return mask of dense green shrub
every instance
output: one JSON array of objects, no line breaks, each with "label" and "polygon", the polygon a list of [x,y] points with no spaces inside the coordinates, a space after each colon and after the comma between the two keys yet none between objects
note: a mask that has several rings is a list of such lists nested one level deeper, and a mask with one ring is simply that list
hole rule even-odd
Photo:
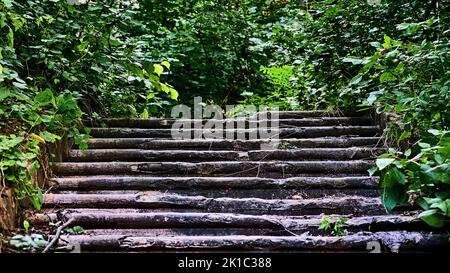
[{"label": "dense green shrub", "polygon": [[448,172],[449,174],[448,131],[450,126],[449,53],[449,24],[448,1],[382,1],[378,4],[361,1],[343,1],[309,1],[309,6],[303,14],[303,21],[295,31],[290,31],[294,45],[302,50],[287,64],[294,67],[298,79],[297,86],[300,90],[299,104],[305,109],[334,107],[356,109],[375,108],[377,112],[394,112],[399,115],[401,123],[389,125],[387,138],[396,140],[399,147],[380,157],[370,173],[381,172],[382,201],[389,212],[398,205],[419,204],[426,210],[421,216],[426,222],[434,226],[441,226],[450,209]]},{"label": "dense green shrub", "polygon": [[68,4],[75,1],[62,1],[50,0],[38,1],[2,0],[0,4],[0,128],[1,137],[0,150],[0,169],[6,182],[11,183],[15,188],[19,197],[29,196],[34,206],[39,209],[42,195],[35,180],[35,172],[46,162],[40,158],[42,144],[55,142],[66,135],[73,138],[81,148],[86,148],[87,132],[80,132],[84,111],[93,117],[104,116],[138,116],[163,115],[163,109],[177,100],[178,92],[170,85],[159,79],[170,71],[170,64],[165,60],[152,58],[149,45],[142,37],[145,33],[145,26],[137,17],[138,6],[126,1],[99,1],[78,5]]},{"label": "dense green shrub", "polygon": [[[283,39],[284,34],[281,30],[287,15],[298,10],[299,4],[293,1],[266,0],[262,1],[244,0],[196,0],[192,1],[174,0],[162,1],[154,0],[140,1],[143,10],[139,14],[149,26],[148,41],[156,49],[152,52],[157,56],[165,57],[171,61],[173,72],[169,77],[181,94],[182,103],[191,104],[193,96],[201,96],[210,102],[220,105],[233,104],[242,99],[241,93],[246,94],[250,93],[264,95],[270,93],[272,86],[265,81],[266,77],[260,70],[261,66],[276,64],[275,60],[285,56],[284,48],[279,46],[273,39]],[[281,29],[276,35],[276,29]],[[293,7],[292,11],[287,7]]]}]

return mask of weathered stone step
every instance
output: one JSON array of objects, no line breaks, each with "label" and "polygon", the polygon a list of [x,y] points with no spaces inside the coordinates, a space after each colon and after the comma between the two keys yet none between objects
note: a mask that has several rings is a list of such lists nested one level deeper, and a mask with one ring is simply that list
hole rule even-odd
[{"label": "weathered stone step", "polygon": [[[228,134],[234,139],[265,139],[277,137],[282,138],[304,138],[347,135],[352,136],[362,136],[371,137],[376,136],[379,132],[379,126],[324,126],[322,127],[309,127],[285,128],[269,130],[249,129],[227,129],[218,131],[218,135],[206,135],[206,133],[214,133],[213,130],[194,129],[176,130],[176,132],[188,132],[188,139],[197,139],[194,136],[203,134],[203,137],[198,137],[199,139],[203,138],[208,139],[210,138],[229,139]],[[92,128],[90,133],[93,137],[106,138],[140,138],[144,137],[155,138],[172,138],[172,129],[153,129],[131,128]]]},{"label": "weathered stone step", "polygon": [[[128,149],[132,148],[147,149],[160,149],[164,150],[171,149],[190,149],[225,150],[240,150],[244,151],[253,150],[260,150],[262,144],[268,144],[272,143],[268,140],[248,140],[244,141],[240,140],[201,139],[183,140],[162,139],[144,138],[90,138],[88,144],[90,149]],[[342,148],[358,146],[381,146],[382,142],[379,137],[327,137],[325,138],[287,139],[283,139],[273,143],[274,148],[278,147],[286,149],[289,148]]]},{"label": "weathered stone step", "polygon": [[432,250],[444,249],[449,250],[448,236],[417,232],[393,231],[389,232],[362,232],[340,237],[334,236],[241,236],[236,235],[230,236],[146,236],[142,237],[134,236],[112,235],[100,235],[96,236],[82,235],[68,235],[61,236],[62,242],[66,241],[70,244],[79,244],[82,251],[114,250],[117,251],[151,251],[158,250],[173,251],[194,250],[198,251],[205,250],[247,250],[251,251],[260,250],[284,250],[325,251],[367,251],[368,243],[380,242],[382,247],[394,252],[400,251],[434,249]]},{"label": "weathered stone step", "polygon": [[136,149],[95,149],[91,150],[71,150],[65,161],[78,162],[94,162],[117,161],[187,161],[192,162],[207,161],[248,160],[248,154],[235,151],[197,151],[175,150],[157,150],[159,151]]},{"label": "weathered stone step", "polygon": [[[73,218],[72,226],[79,225],[85,228],[92,229],[106,228],[113,229],[142,229],[183,228],[195,228],[199,229],[212,228],[221,228],[225,229],[232,228],[272,229],[288,230],[292,232],[302,233],[307,231],[319,233],[318,228],[325,217],[321,215],[289,216],[269,215],[252,215],[228,213],[156,212],[132,212],[121,209],[107,212],[99,210],[74,209],[76,210],[68,210],[46,211],[32,215],[27,218],[34,226],[39,226],[46,225],[50,222],[58,222],[62,217],[66,220]],[[343,225],[344,229],[355,231],[366,230],[376,231],[383,230],[419,230],[427,227],[424,222],[419,219],[415,216],[395,215],[379,215],[356,217],[348,215],[328,215],[327,218],[332,223],[337,221],[343,217],[348,219]]]},{"label": "weathered stone step", "polygon": [[297,200],[291,199],[271,199],[249,198],[230,198],[226,197],[218,198],[210,198],[202,196],[189,196],[156,192],[141,192],[137,194],[46,194],[44,197],[44,207],[51,207],[74,208],[171,208],[198,209],[208,212],[234,212],[254,214],[279,214],[304,215],[326,213],[348,214],[349,213],[357,215],[363,214],[368,215],[381,214],[385,211],[381,204],[379,198],[374,198],[357,196],[333,197]]},{"label": "weathered stone step", "polygon": [[89,126],[100,127],[103,125],[110,127],[147,128],[171,128],[175,122],[189,124],[193,129],[194,126],[200,126],[206,123],[213,124],[219,124],[225,128],[241,128],[244,126],[247,128],[257,126],[268,126],[277,124],[281,127],[323,126],[352,125],[373,125],[373,119],[366,116],[359,117],[319,117],[296,119],[280,119],[276,120],[272,119],[260,119],[262,120],[240,118],[230,119],[206,119],[200,120],[190,119],[161,119],[153,118],[149,119],[133,118],[116,118],[102,119],[101,122],[85,122]]},{"label": "weathered stone step", "polygon": [[220,236],[241,235],[276,236],[292,236],[292,232],[283,229],[261,228],[160,228],[144,229],[140,228],[136,229],[109,229],[105,228],[103,229],[85,229],[82,234],[90,236],[107,235],[137,236],[186,236]]},{"label": "weathered stone step", "polygon": [[332,111],[319,110],[313,111],[297,111],[263,111],[256,114],[257,117],[261,117],[265,118],[266,117],[271,119],[275,118],[282,119],[302,119],[306,118],[329,117],[361,117],[370,115],[370,111]]},{"label": "weathered stone step", "polygon": [[297,160],[340,160],[363,159],[371,159],[382,153],[386,152],[386,149],[378,148],[352,147],[348,148],[307,148],[297,149],[275,150],[248,151],[248,156],[249,160],[257,161],[258,160],[284,160],[288,161]]},{"label": "weathered stone step", "polygon": [[378,178],[365,176],[361,177],[296,177],[281,179],[276,179],[253,177],[160,177],[138,176],[124,176],[113,175],[109,176],[68,177],[56,178],[53,179],[57,184],[56,189],[61,190],[116,190],[125,189],[134,190],[157,189],[165,190],[174,189],[250,189],[321,189],[325,188],[334,189],[376,189],[378,186]]},{"label": "weathered stone step", "polygon": [[73,162],[55,163],[53,166],[54,173],[58,175],[90,175],[113,174],[136,174],[159,175],[164,174],[201,175],[208,176],[216,174],[223,174],[226,176],[254,176],[275,174],[322,173],[326,174],[333,173],[362,173],[367,174],[367,170],[373,166],[373,161],[354,160],[352,161],[285,161],[281,162],[275,161],[228,161],[206,162],[193,163],[187,162],[85,162],[81,163]]},{"label": "weathered stone step", "polygon": [[386,149],[376,148],[353,147],[351,148],[310,148],[283,150],[265,150],[245,152],[229,151],[211,151],[161,150],[125,149],[106,149],[80,150],[71,150],[65,161],[80,162],[130,161],[187,161],[191,162],[208,161],[218,161],[249,160],[253,161],[262,160],[310,160],[314,159],[323,160],[338,160],[361,159],[368,159],[373,158],[386,151]]},{"label": "weathered stone step", "polygon": [[[315,189],[306,188],[302,189],[175,189],[153,190],[161,193],[174,194],[188,196],[202,196],[210,198],[250,198],[273,199],[303,199],[328,197],[351,196],[378,197],[381,192],[377,189],[335,189],[321,189],[317,188]],[[133,190],[124,189],[120,190],[87,190],[66,191],[56,190],[52,193],[65,194],[137,194],[143,191],[141,190]]]}]

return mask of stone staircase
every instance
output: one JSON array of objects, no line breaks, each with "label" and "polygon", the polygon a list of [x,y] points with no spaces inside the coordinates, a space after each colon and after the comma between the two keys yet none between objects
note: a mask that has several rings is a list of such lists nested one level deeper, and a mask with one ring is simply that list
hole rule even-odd
[{"label": "stone staircase", "polygon": [[[161,119],[105,119],[106,128],[92,128],[88,151],[71,149],[63,162],[54,164],[55,185],[45,197],[44,209],[28,217],[34,227],[47,226],[49,222],[68,221],[85,229],[83,234],[65,234],[60,237],[59,246],[80,244],[82,251],[230,251],[234,250],[263,251],[369,251],[414,251],[439,248],[448,246],[448,238],[432,233],[428,227],[415,217],[416,212],[401,210],[388,216],[379,200],[378,177],[369,177],[367,171],[373,164],[374,157],[385,150],[380,139],[380,129],[369,115],[355,114],[343,117],[320,111],[306,112],[278,112],[280,144],[276,150],[260,150],[261,144],[267,143],[269,139],[194,139],[182,140],[172,139],[170,129],[174,121]],[[332,224],[344,217],[349,219],[343,224],[344,235],[339,237],[318,228],[325,216]],[[223,123],[236,121],[224,119]]]}]

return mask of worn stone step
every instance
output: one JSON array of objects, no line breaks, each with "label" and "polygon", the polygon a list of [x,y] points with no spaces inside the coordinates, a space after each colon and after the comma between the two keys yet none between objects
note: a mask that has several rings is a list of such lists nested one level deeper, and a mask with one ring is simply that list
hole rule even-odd
[{"label": "worn stone step", "polygon": [[448,236],[421,232],[392,231],[390,232],[361,232],[340,237],[336,236],[310,236],[306,235],[300,236],[240,236],[236,235],[230,236],[146,236],[142,237],[134,236],[112,235],[99,235],[95,236],[83,235],[67,235],[61,236],[61,243],[67,242],[72,245],[77,244],[81,247],[81,251],[115,250],[116,251],[152,251],[157,250],[174,251],[193,250],[198,251],[205,250],[209,251],[214,250],[249,250],[247,251],[262,250],[271,251],[278,250],[331,251],[367,251],[368,243],[379,242],[382,249],[394,252],[411,250],[442,249],[449,250]]},{"label": "worn stone step", "polygon": [[357,196],[333,197],[297,200],[291,199],[272,199],[250,198],[231,198],[227,197],[217,198],[210,198],[202,196],[191,196],[163,193],[151,191],[143,192],[135,194],[46,194],[44,197],[44,207],[51,207],[74,208],[169,208],[198,209],[208,212],[235,212],[255,214],[283,214],[298,215],[328,213],[337,213],[342,214],[351,213],[357,215],[363,214],[368,215],[379,214],[385,211],[382,206],[379,198],[374,198]]},{"label": "worn stone step", "polygon": [[[304,188],[306,189],[171,189],[157,190],[161,193],[174,194],[188,196],[202,196],[210,198],[219,198],[223,197],[234,198],[250,198],[273,199],[305,199],[312,198],[335,197],[352,195],[353,196],[376,197],[380,196],[380,191],[377,189],[335,189],[317,189]],[[52,193],[65,194],[136,194],[142,192],[142,190],[129,190],[125,188],[121,190],[76,190],[66,191],[56,190]]]},{"label": "worn stone step", "polygon": [[66,161],[75,162],[96,162],[119,161],[187,161],[191,162],[208,161],[247,160],[249,156],[245,153],[241,153],[236,151],[203,151],[169,150],[157,150],[159,151],[136,149],[95,149],[91,150],[71,150],[67,156]]},{"label": "worn stone step", "polygon": [[[213,130],[193,129],[178,130],[166,129],[153,129],[131,128],[92,128],[90,133],[93,137],[106,138],[140,138],[144,137],[153,138],[163,138],[168,139],[173,138],[173,132],[188,132],[187,139],[207,139],[211,138],[226,139],[257,139],[282,138],[304,138],[347,135],[372,137],[378,135],[380,130],[378,126],[323,126],[321,127],[308,127],[288,128],[272,129],[268,130],[250,129]],[[207,135],[215,132],[219,133],[215,135]]]},{"label": "worn stone step", "polygon": [[226,228],[220,227],[218,228],[160,228],[144,229],[140,228],[134,229],[110,229],[106,228],[102,229],[85,229],[82,234],[90,236],[109,235],[136,236],[220,236],[243,235],[276,236],[292,236],[291,232],[283,229],[261,228]]},{"label": "worn stone step", "polygon": [[367,174],[367,170],[374,165],[373,161],[354,160],[352,161],[285,161],[281,162],[277,161],[225,161],[192,163],[188,162],[85,162],[81,163],[73,162],[55,163],[53,166],[54,173],[60,176],[67,175],[90,175],[113,174],[136,174],[159,175],[163,174],[198,175],[210,176],[216,174],[223,174],[226,176],[255,176],[277,174],[320,173],[326,174],[341,173],[354,173]]},{"label": "worn stone step", "polygon": [[198,189],[248,189],[252,190],[259,189],[323,189],[325,188],[338,190],[343,189],[374,189],[378,188],[378,177],[370,177],[366,176],[358,177],[296,177],[281,179],[276,179],[253,177],[160,177],[138,176],[124,176],[112,175],[110,176],[65,177],[52,179],[58,184],[54,187],[58,190],[116,190],[125,189],[134,190],[157,189],[165,190],[176,189]]},{"label": "worn stone step", "polygon": [[[117,229],[152,229],[193,228],[200,229],[197,235],[201,235],[201,229],[210,228],[241,228],[283,230],[299,233],[308,231],[318,234],[318,229],[325,216],[321,215],[290,216],[270,215],[253,215],[230,213],[157,212],[136,212],[119,209],[107,211],[97,210],[76,209],[74,210],[60,210],[52,211],[47,210],[27,217],[33,226],[49,225],[47,223],[73,218],[72,226],[78,225],[88,229],[98,229],[102,228]],[[355,217],[348,215],[326,215],[328,220],[333,223],[344,217],[348,219],[343,225],[344,229],[354,231],[369,230],[373,231],[388,230],[423,230],[427,228],[426,224],[415,216],[399,215],[379,215]]]},{"label": "worn stone step", "polygon": [[370,111],[328,111],[324,110],[306,111],[297,111],[262,111],[256,114],[256,117],[268,118],[273,119],[302,119],[307,118],[328,117],[359,117],[370,116]]},{"label": "worn stone step", "polygon": [[249,151],[248,156],[249,160],[285,160],[289,161],[296,160],[311,160],[315,159],[326,160],[340,160],[363,159],[371,159],[382,153],[386,152],[386,149],[380,148],[352,147],[347,148],[307,148],[279,150],[271,150]]},{"label": "worn stone step", "polygon": [[108,127],[148,128],[171,128],[175,122],[185,124],[194,128],[194,126],[201,126],[207,123],[212,124],[219,124],[225,128],[246,128],[258,126],[272,126],[277,124],[281,127],[323,126],[352,125],[373,125],[374,123],[372,118],[365,116],[360,117],[319,117],[296,119],[277,119],[279,120],[269,119],[244,118],[226,119],[206,119],[200,120],[190,119],[162,119],[152,118],[148,119],[134,118],[111,118],[103,119],[99,122],[85,122],[88,126],[95,127],[101,127],[104,125]]},{"label": "worn stone step", "polygon": [[229,151],[216,151],[162,150],[124,149],[104,149],[82,150],[71,150],[67,156],[66,161],[77,162],[95,162],[118,161],[185,161],[194,162],[205,161],[250,160],[254,161],[261,160],[309,160],[313,159],[326,160],[370,159],[386,151],[386,149],[376,148],[369,148],[353,147],[351,148],[311,148],[280,150],[265,150],[245,152]]},{"label": "worn stone step", "polygon": [[379,137],[323,137],[321,138],[291,139],[282,139],[277,142],[266,140],[248,140],[244,141],[240,140],[201,139],[183,140],[162,139],[142,138],[92,138],[88,140],[89,149],[131,149],[135,148],[144,149],[150,149],[154,150],[159,149],[163,150],[174,149],[178,150],[180,149],[189,150],[196,149],[219,150],[240,150],[244,151],[253,150],[260,150],[262,144],[273,144],[275,148],[281,148],[285,149],[292,148],[342,148],[358,146],[368,146],[372,147],[379,146],[383,144]]}]

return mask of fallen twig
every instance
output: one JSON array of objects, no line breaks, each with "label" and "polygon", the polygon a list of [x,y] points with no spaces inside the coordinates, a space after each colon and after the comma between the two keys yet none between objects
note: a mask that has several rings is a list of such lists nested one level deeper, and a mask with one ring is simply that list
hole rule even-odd
[{"label": "fallen twig", "polygon": [[69,220],[57,228],[57,229],[56,233],[52,240],[45,248],[42,252],[43,253],[49,252],[47,251],[56,244],[59,239],[60,236],[62,231],[70,225],[74,220],[74,218],[70,218]]}]

